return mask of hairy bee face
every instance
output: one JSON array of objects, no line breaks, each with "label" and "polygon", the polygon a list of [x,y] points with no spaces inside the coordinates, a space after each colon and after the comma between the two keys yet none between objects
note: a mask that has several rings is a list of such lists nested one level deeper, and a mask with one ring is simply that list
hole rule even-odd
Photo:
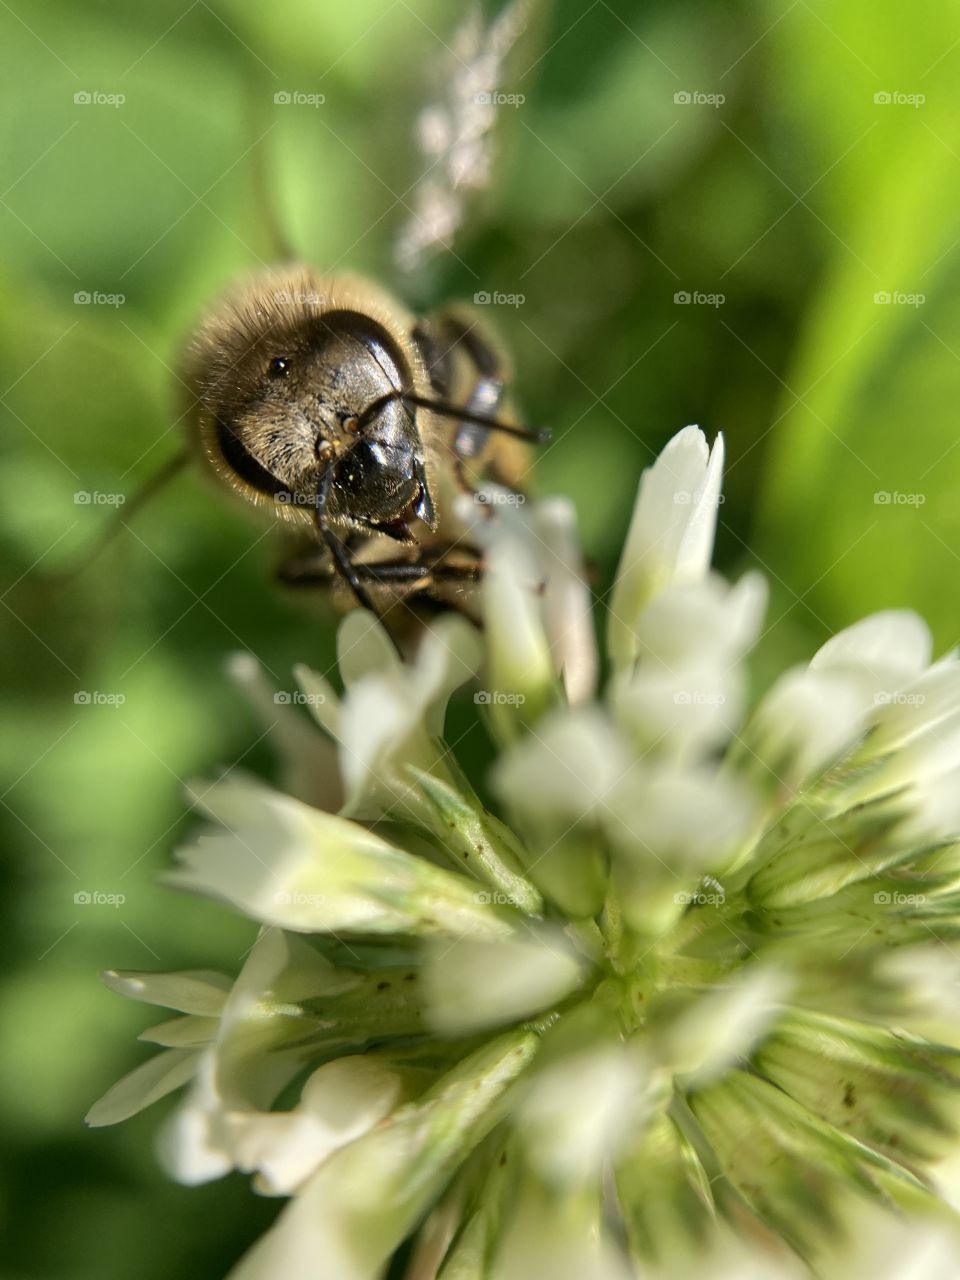
[{"label": "hairy bee face", "polygon": [[406,525],[416,516],[433,529],[436,523],[414,409],[399,398],[415,385],[411,358],[398,329],[361,310],[331,305],[315,292],[301,292],[290,305],[288,292],[251,294],[213,315],[195,338],[188,355],[187,376],[198,403],[197,417],[204,453],[218,475],[251,500],[275,499],[293,511],[315,512],[322,496],[326,518],[347,527],[377,529],[407,541]]}]

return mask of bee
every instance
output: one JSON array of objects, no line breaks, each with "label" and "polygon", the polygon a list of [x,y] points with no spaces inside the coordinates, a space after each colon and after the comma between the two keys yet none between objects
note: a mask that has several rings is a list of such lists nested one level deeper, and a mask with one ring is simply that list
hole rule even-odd
[{"label": "bee", "polygon": [[549,432],[525,429],[517,420],[508,396],[510,373],[504,354],[467,308],[448,307],[419,319],[376,283],[358,276],[320,274],[303,265],[260,272],[228,292],[202,319],[186,346],[182,369],[189,453],[217,483],[251,506],[280,520],[287,537],[277,577],[287,585],[328,589],[340,610],[362,605],[380,615],[454,608],[477,620],[476,585],[482,574],[482,556],[456,512],[458,493],[473,493],[484,478],[522,492],[531,466],[531,445],[549,438]]}]

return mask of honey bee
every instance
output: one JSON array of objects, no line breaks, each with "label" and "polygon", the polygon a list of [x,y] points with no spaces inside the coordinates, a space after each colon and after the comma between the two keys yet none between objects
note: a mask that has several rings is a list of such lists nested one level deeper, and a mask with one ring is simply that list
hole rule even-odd
[{"label": "honey bee", "polygon": [[483,478],[521,492],[531,465],[531,446],[550,437],[518,423],[508,396],[509,368],[503,353],[467,308],[448,307],[419,319],[372,281],[356,276],[319,274],[302,265],[259,273],[233,289],[205,315],[185,348],[182,380],[187,390],[188,451],[211,477],[242,500],[282,521],[287,544],[277,577],[287,585],[328,588],[340,610],[362,605],[381,615],[455,608],[476,619],[476,585],[482,574],[482,556],[456,512],[458,493],[472,493]]}]

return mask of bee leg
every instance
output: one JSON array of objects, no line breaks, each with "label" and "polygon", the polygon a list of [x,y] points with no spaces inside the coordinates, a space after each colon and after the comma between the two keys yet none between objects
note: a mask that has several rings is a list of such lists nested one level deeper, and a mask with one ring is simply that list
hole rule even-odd
[{"label": "bee leg", "polygon": [[327,512],[329,495],[334,475],[332,468],[328,467],[324,473],[317,491],[315,511],[316,527],[332,558],[334,567],[350,588],[358,604],[367,609],[382,621],[382,613],[374,604],[361,582],[347,547],[330,525]]},{"label": "bee leg", "polygon": [[366,580],[378,583],[416,583],[428,579],[456,582],[477,581],[482,578],[483,567],[479,559],[461,564],[392,562],[355,565],[356,573]]},{"label": "bee leg", "polygon": [[456,564],[440,562],[365,564],[357,567],[359,573],[384,588],[407,585],[410,590],[396,600],[390,611],[399,606],[413,615],[423,617],[424,610],[442,613],[454,609],[475,626],[481,626],[481,618],[476,608],[471,606],[471,600],[455,589],[444,591],[443,587],[456,588],[457,584],[476,584],[482,580],[484,567],[480,560],[466,561]]},{"label": "bee leg", "polygon": [[357,602],[360,606],[369,610],[378,618],[382,620],[382,613],[373,602],[362,583],[357,565],[351,560],[348,549],[332,530],[322,527],[321,532],[325,542],[332,555],[335,568],[350,588]]},{"label": "bee leg", "polygon": [[314,546],[294,550],[279,564],[275,572],[275,579],[286,586],[307,588],[321,586],[329,588],[337,573],[325,547]]},{"label": "bee leg", "polygon": [[[473,387],[462,405],[466,414],[495,418],[504,396],[505,384],[501,362],[496,353],[475,328],[455,311],[441,311],[431,323],[414,329],[414,336],[424,356],[435,392],[446,398],[451,392],[451,357],[457,350],[466,355],[474,371]],[[466,464],[483,452],[488,442],[490,429],[478,423],[464,420],[459,422],[452,443],[455,460],[454,472],[457,482],[466,493],[474,491],[466,476]]]},{"label": "bee leg", "polygon": [[[432,557],[417,563],[406,561],[387,561],[373,564],[351,561],[353,571],[359,581],[372,583],[415,584],[429,578],[446,581],[477,581],[482,578],[483,566],[480,560],[472,560],[458,564],[446,564]],[[285,585],[295,587],[329,586],[337,571],[323,548],[312,548],[305,551],[297,550],[279,565],[275,575],[276,579]]]}]

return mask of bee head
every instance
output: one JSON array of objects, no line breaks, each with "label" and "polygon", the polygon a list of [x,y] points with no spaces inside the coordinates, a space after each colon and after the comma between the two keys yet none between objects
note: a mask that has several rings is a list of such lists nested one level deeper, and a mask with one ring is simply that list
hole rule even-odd
[{"label": "bee head", "polygon": [[253,502],[273,501],[292,511],[314,516],[322,493],[326,518],[342,527],[382,531],[405,542],[412,539],[407,526],[416,517],[433,529],[437,521],[427,482],[423,447],[413,407],[400,398],[414,384],[410,352],[384,323],[358,309],[329,309],[321,295],[305,293],[286,306],[253,296],[210,317],[190,346],[186,378],[197,402],[195,416],[206,458],[220,478]]}]

